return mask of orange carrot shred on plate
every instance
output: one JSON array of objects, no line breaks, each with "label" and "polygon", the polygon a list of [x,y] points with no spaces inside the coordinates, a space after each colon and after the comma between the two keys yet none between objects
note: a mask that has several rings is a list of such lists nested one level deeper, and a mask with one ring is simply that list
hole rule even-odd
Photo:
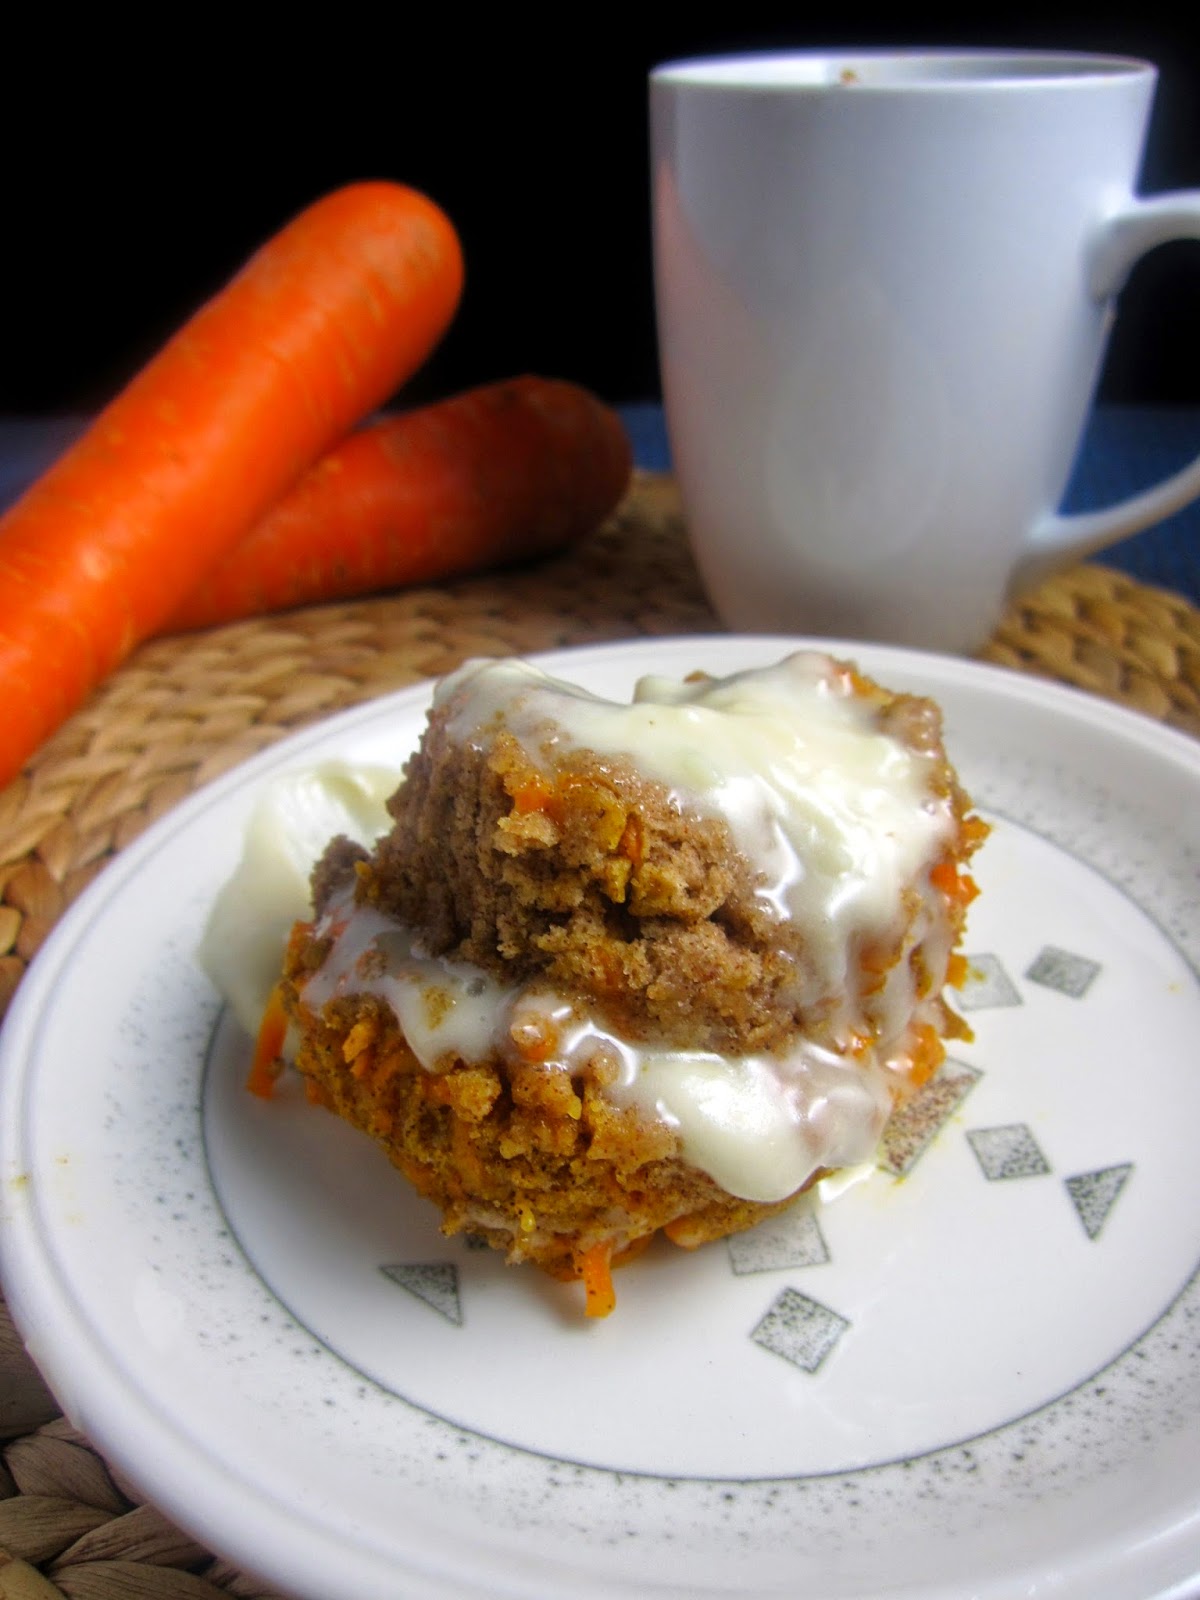
[{"label": "orange carrot shred on plate", "polygon": [[0,788],[134,646],[161,628],[206,571],[253,526],[314,461],[391,396],[437,344],[457,309],[463,278],[461,249],[453,225],[431,200],[397,183],[369,182],[344,186],[314,203],[262,247],[220,293],[197,312],[96,419],[84,434],[0,519],[0,677],[6,706],[0,722]]},{"label": "orange carrot shred on plate", "polygon": [[528,558],[561,548],[599,525],[628,488],[633,463],[629,441],[617,414],[585,389],[568,382],[527,375],[483,386],[361,429],[324,456],[236,547],[219,561],[171,617],[167,631],[209,626],[251,615],[353,597]]},{"label": "orange carrot shred on plate", "polygon": [[580,1262],[580,1274],[583,1280],[585,1292],[585,1315],[590,1318],[602,1318],[607,1316],[615,1309],[616,1300],[611,1274],[611,1262],[612,1246],[611,1241],[603,1241],[592,1246],[581,1255]]},{"label": "orange carrot shred on plate", "polygon": [[272,1097],[279,1071],[288,1028],[288,1022],[280,987],[277,983],[272,989],[261,1020],[246,1084],[248,1091],[267,1100]]}]

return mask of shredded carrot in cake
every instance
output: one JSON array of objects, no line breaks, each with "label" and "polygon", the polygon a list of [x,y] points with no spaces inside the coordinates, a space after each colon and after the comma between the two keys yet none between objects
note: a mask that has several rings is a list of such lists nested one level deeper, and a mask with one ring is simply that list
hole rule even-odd
[{"label": "shredded carrot in cake", "polygon": [[526,774],[512,794],[514,809],[519,815],[546,810],[555,793],[554,785],[536,774]]},{"label": "shredded carrot in cake", "polygon": [[644,826],[637,812],[630,812],[626,820],[623,832],[618,845],[619,852],[635,866],[640,866],[644,858]]},{"label": "shredded carrot in cake", "polygon": [[694,1249],[703,1241],[701,1237],[696,1235],[692,1216],[690,1213],[665,1224],[662,1229],[663,1234],[675,1245],[684,1249]]},{"label": "shredded carrot in cake", "polygon": [[283,1001],[281,984],[277,984],[272,988],[260,1025],[246,1087],[254,1094],[265,1099],[271,1098],[283,1065],[282,1054],[289,1024]]},{"label": "shredded carrot in cake", "polygon": [[944,1044],[936,1029],[931,1024],[922,1024],[916,1029],[911,1055],[911,1064],[908,1075],[911,1086],[917,1088],[923,1086],[935,1073],[945,1057]]},{"label": "shredded carrot in cake", "polygon": [[975,897],[977,890],[971,878],[966,874],[960,873],[955,863],[947,859],[935,864],[930,871],[930,881],[949,902],[953,903],[957,901],[965,904]]}]

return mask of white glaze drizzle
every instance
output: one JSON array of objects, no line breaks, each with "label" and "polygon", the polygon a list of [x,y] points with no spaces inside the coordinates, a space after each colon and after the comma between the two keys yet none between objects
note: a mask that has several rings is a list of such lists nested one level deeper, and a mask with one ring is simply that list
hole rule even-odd
[{"label": "white glaze drizzle", "polygon": [[853,1061],[802,1039],[787,1053],[738,1056],[637,1045],[613,1032],[585,1010],[544,987],[506,986],[468,963],[422,955],[401,923],[371,907],[355,906],[350,888],[333,901],[315,927],[315,937],[331,939],[329,954],[303,990],[303,1003],[317,1013],[333,999],[353,994],[375,996],[394,1011],[408,1046],[425,1069],[436,1070],[455,1060],[517,1063],[522,1057],[516,1041],[524,1029],[555,1042],[542,1068],[563,1071],[575,1081],[599,1053],[615,1076],[605,1090],[618,1104],[635,1104],[649,1119],[662,1118],[677,1131],[685,1158],[738,1198],[770,1202],[792,1195],[818,1168],[849,1165],[871,1157],[892,1102],[885,1064],[871,1052]]}]

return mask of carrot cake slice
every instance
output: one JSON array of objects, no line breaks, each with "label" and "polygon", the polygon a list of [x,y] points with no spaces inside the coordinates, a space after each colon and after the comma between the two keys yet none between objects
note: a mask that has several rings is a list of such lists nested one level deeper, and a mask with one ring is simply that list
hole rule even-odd
[{"label": "carrot cake slice", "polygon": [[610,1271],[660,1231],[687,1247],[745,1228],[791,1201],[823,1173],[871,1158],[894,1103],[936,1070],[947,1038],[967,1032],[942,995],[963,962],[956,952],[973,887],[965,867],[986,832],[948,762],[934,703],[881,688],[844,661],[805,651],[772,666],[723,678],[643,679],[628,705],[602,699],[518,661],[472,661],[438,685],[423,739],[388,806],[393,825],[372,849],[335,839],[313,872],[313,920],[298,925],[288,946],[282,994],[311,1094],[373,1138],[442,1216],[445,1232],[466,1231],[561,1278],[584,1278],[592,1314],[611,1307]]}]

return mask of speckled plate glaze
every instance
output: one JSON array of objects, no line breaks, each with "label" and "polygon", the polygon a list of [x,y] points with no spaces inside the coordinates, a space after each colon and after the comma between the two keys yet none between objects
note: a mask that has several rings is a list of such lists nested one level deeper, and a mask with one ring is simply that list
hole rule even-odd
[{"label": "speckled plate glaze", "polygon": [[[266,1105],[242,1089],[248,1049],[192,958],[216,889],[233,866],[257,784],[330,755],[399,765],[420,736],[428,691],[402,692],[302,733],[193,797],[119,857],[58,928],[25,980],[0,1042],[1,1250],[11,1308],[69,1416],[155,1501],[202,1540],[278,1586],[319,1599],[413,1596],[633,1596],[994,1597],[1046,1592],[1095,1600],[1191,1593],[1200,1560],[1200,746],[1129,713],[1021,675],[893,649],[835,644],[887,684],[934,695],[945,708],[949,748],[995,833],[980,856],[965,1004],[976,1032],[887,1136],[876,1171],[758,1231],[689,1255],[664,1245],[618,1276],[618,1311],[599,1325],[584,1321],[578,1292],[448,1239],[367,1142],[286,1087]],[[799,640],[726,638],[643,642],[543,657],[550,670],[622,697],[643,672],[727,671],[776,659]]]}]

